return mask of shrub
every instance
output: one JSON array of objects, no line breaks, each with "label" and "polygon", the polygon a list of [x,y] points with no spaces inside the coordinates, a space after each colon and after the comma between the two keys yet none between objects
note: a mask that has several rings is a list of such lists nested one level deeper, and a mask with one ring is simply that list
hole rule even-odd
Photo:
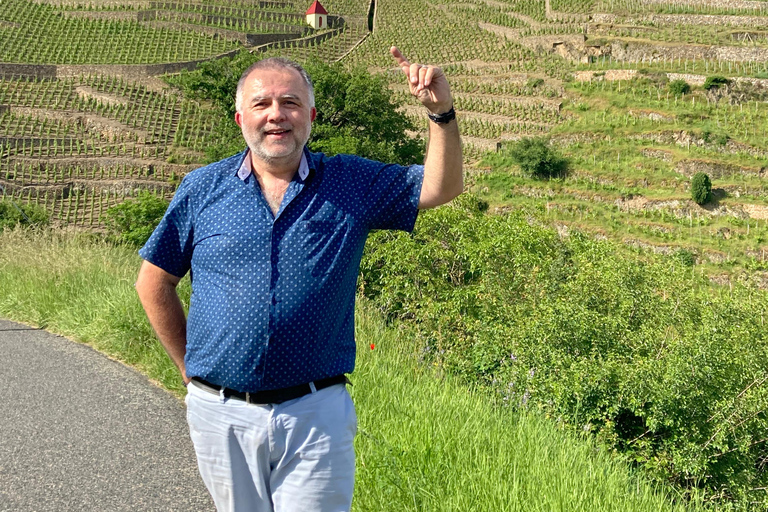
[{"label": "shrub", "polygon": [[693,267],[696,262],[696,257],[694,253],[690,250],[686,249],[679,249],[673,256],[682,264],[687,267]]},{"label": "shrub", "polygon": [[512,145],[508,151],[513,160],[519,165],[523,173],[534,178],[541,179],[563,177],[567,174],[568,168],[568,160],[560,155],[551,147],[547,138],[539,137],[529,138],[525,137]]},{"label": "shrub", "polygon": [[723,85],[726,85],[730,83],[729,79],[722,76],[714,75],[706,78],[705,82],[702,87],[706,90],[710,90],[714,88],[718,88]]},{"label": "shrub", "polygon": [[155,228],[162,218],[169,204],[166,200],[158,197],[147,191],[142,191],[137,198],[127,200],[108,209],[106,213],[106,222],[108,231],[113,241],[136,246],[140,246],[146,243]]},{"label": "shrub", "polygon": [[517,211],[506,215],[484,215],[467,193],[459,205],[422,212],[413,235],[377,231],[366,246],[359,283],[361,290],[392,321],[405,320],[397,326],[414,342],[414,354],[429,364],[495,391],[500,405],[536,409],[579,432],[591,432],[602,443],[661,480],[677,484],[681,489],[704,488],[713,501],[741,499],[745,509],[766,510],[768,478],[765,468],[768,395],[768,341],[759,311],[768,310],[768,294],[736,283],[723,294],[704,277],[691,273],[689,256],[631,258],[620,244],[596,241],[575,231],[562,240],[532,212]]},{"label": "shrub", "polygon": [[690,91],[691,87],[686,81],[682,79],[671,81],[668,86],[670,91],[673,95],[678,96],[686,94]]},{"label": "shrub", "polygon": [[0,201],[0,230],[7,228],[12,228],[18,225],[27,226],[43,226],[48,224],[49,220],[49,214],[45,209],[37,205],[31,204],[19,204],[10,200],[5,199]]},{"label": "shrub", "polygon": [[544,80],[545,79],[532,77],[527,81],[526,86],[526,87],[530,89],[535,89],[545,84]]},{"label": "shrub", "polygon": [[712,185],[709,177],[706,173],[700,172],[694,175],[691,182],[691,196],[693,201],[700,205],[707,203],[710,200]]}]

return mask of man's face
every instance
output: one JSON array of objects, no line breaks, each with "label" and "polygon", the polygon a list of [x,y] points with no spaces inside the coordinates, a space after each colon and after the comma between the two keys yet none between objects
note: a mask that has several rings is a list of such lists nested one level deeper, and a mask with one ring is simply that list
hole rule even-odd
[{"label": "man's face", "polygon": [[243,88],[243,99],[241,111],[235,114],[235,119],[252,154],[254,161],[261,161],[270,164],[286,163],[291,164],[300,160],[303,148],[309,137],[312,122],[316,115],[316,109],[310,105],[308,88],[300,74],[294,70],[278,68],[255,70],[248,77]]}]

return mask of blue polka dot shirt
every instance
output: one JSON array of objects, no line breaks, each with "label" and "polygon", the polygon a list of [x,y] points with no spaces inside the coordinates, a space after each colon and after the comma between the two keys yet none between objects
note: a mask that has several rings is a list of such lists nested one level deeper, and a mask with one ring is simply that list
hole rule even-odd
[{"label": "blue polka dot shirt", "polygon": [[196,376],[227,388],[251,392],[287,387],[353,371],[355,362],[354,311],[357,275],[365,241],[371,229],[413,230],[423,178],[423,165],[406,167],[380,163],[349,155],[327,156],[304,149],[302,166],[287,189],[277,215],[273,215],[247,162],[247,151],[191,172],[182,181],[162,221],[139,253],[142,258],[179,278],[191,270],[192,293],[187,324],[186,376]]}]

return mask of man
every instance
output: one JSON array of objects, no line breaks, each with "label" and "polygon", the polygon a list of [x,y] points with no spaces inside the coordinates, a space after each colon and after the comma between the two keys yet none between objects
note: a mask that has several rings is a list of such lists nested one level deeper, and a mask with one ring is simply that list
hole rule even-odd
[{"label": "man", "polygon": [[[418,210],[446,203],[463,191],[460,140],[447,79],[439,68],[410,63],[393,47],[390,51],[407,77],[411,91],[430,112],[430,137],[424,165],[407,167],[379,163],[344,154],[329,158],[305,148],[316,113],[311,80],[297,64],[281,59],[265,59],[244,72],[237,89],[235,119],[248,146],[245,152],[194,171],[184,179],[160,224],[139,254],[144,258],[136,288],[149,320],[188,387],[188,420],[201,474],[219,511],[349,511],[354,483],[356,415],[345,385],[355,360],[354,321],[355,286],[364,243],[370,229],[412,229]],[[192,296],[187,320],[175,289],[185,272],[192,271]]]}]

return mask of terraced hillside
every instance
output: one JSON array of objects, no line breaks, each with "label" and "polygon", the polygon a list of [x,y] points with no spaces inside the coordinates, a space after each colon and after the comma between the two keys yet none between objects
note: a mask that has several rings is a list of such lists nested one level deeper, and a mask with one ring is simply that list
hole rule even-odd
[{"label": "terraced hillside", "polygon": [[[314,32],[302,20],[307,6],[285,1],[247,1],[153,2],[141,0],[55,1],[6,0],[0,13],[0,133],[2,148],[0,182],[6,195],[46,205],[59,223],[98,228],[103,210],[144,188],[169,197],[182,174],[205,161],[204,149],[215,140],[221,122],[205,105],[184,98],[155,77],[193,67],[199,61],[243,50],[291,56],[299,60],[337,61],[386,75],[395,96],[405,102],[405,110],[427,128],[424,114],[409,97],[387,51],[395,43],[410,59],[443,65],[453,86],[474,188],[500,211],[514,207],[532,208],[559,226],[564,236],[574,228],[623,241],[633,250],[674,253],[725,281],[743,270],[759,283],[767,283],[768,205],[766,201],[768,65],[768,2],[753,0],[471,0],[437,2],[341,0],[324,2],[333,19],[329,29]],[[542,182],[523,177],[505,156],[504,147],[523,136],[548,136],[571,161],[571,174],[563,180]],[[690,200],[689,179],[698,171],[707,172],[714,181],[714,199],[701,207]],[[718,74],[730,81],[705,90],[706,77]],[[691,90],[679,95],[669,85],[678,79],[687,82]]]}]

